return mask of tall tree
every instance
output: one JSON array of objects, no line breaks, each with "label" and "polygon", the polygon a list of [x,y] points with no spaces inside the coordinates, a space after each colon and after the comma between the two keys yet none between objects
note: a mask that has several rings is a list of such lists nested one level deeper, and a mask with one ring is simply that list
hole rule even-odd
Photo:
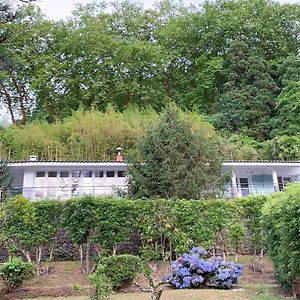
[{"label": "tall tree", "polygon": [[213,116],[212,120],[217,127],[228,131],[242,133],[256,138],[262,141],[266,139],[269,135],[270,129],[270,121],[274,113],[275,103],[275,99],[277,91],[277,87],[269,72],[270,72],[268,64],[263,58],[255,54],[250,50],[245,42],[241,41],[236,41],[229,50],[225,62],[225,67],[227,75],[227,81],[224,85],[224,91],[221,96],[217,108],[217,113]]},{"label": "tall tree", "polygon": [[286,59],[282,64],[279,69],[279,73],[281,74],[279,81],[280,87],[282,88],[280,93],[276,101],[276,106],[277,114],[272,121],[273,127],[272,135],[275,136],[277,135],[300,136],[300,122],[299,118],[300,110],[300,58],[297,56],[291,56]]},{"label": "tall tree", "polygon": [[193,128],[191,122],[183,118],[178,110],[173,107],[169,107],[162,115],[157,125],[150,127],[139,146],[141,158],[141,163],[134,163],[129,171],[131,180],[129,184],[129,191],[132,197],[163,197],[168,199],[173,198],[195,199],[211,197],[220,195],[223,187],[225,178],[222,174],[222,152],[216,135],[211,127],[203,121],[198,128]]}]

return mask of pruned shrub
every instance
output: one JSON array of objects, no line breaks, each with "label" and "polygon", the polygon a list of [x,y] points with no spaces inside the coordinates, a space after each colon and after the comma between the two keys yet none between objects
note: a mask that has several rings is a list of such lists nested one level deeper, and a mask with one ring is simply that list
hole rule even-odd
[{"label": "pruned shrub", "polygon": [[264,231],[265,245],[266,243],[268,253],[274,262],[278,279],[282,285],[292,290],[295,297],[300,297],[300,224],[300,184],[295,184],[287,187],[284,192],[274,194],[270,200],[266,202],[263,208],[262,221],[262,226]]},{"label": "pruned shrub", "polygon": [[21,258],[15,257],[14,257],[7,262],[2,264],[0,267],[0,275],[2,282],[3,280],[4,289],[9,292],[20,286],[24,281],[29,279],[33,277],[34,275],[34,267],[32,263],[24,262],[23,262]]},{"label": "pruned shrub", "polygon": [[206,251],[198,247],[193,247],[190,252],[184,254],[172,263],[172,274],[164,278],[163,281],[170,283],[173,287],[182,289],[187,288],[198,288],[208,286],[218,287],[228,289],[232,287],[232,285],[238,283],[238,278],[243,272],[243,265],[232,262],[224,262],[221,257],[212,257],[208,259]]},{"label": "pruned shrub", "polygon": [[107,298],[112,292],[112,285],[110,279],[105,275],[103,266],[99,265],[97,271],[93,274],[89,276],[89,277],[91,284],[92,289],[91,294],[91,300],[99,300]]},{"label": "pruned shrub", "polygon": [[110,279],[114,290],[120,289],[124,285],[133,281],[137,274],[143,271],[143,266],[141,258],[133,255],[118,255],[106,257],[100,260],[98,267],[103,270],[105,275]]}]

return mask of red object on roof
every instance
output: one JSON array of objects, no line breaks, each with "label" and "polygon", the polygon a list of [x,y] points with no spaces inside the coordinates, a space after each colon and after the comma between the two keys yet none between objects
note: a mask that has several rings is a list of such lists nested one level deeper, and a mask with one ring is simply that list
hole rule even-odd
[{"label": "red object on roof", "polygon": [[119,147],[118,146],[116,155],[115,160],[117,162],[123,162],[123,157],[121,151],[122,153],[122,148]]}]

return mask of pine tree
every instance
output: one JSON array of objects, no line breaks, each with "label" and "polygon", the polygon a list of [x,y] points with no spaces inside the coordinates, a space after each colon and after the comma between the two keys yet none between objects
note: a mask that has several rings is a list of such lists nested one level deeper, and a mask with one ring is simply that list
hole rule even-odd
[{"label": "pine tree", "polygon": [[131,181],[129,185],[129,192],[132,197],[162,197],[168,199],[174,198],[195,199],[219,196],[224,186],[225,177],[221,174],[223,157],[217,137],[213,130],[207,123],[203,122],[198,128],[194,128],[191,122],[181,116],[177,108],[169,107],[165,111],[157,124],[149,129],[139,146],[139,151],[143,162],[134,163],[130,169],[130,175]]}]

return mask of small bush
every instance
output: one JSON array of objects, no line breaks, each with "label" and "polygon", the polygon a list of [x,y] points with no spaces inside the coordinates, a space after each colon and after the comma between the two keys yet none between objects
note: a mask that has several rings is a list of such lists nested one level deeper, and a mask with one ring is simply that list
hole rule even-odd
[{"label": "small bush", "polygon": [[34,275],[34,268],[33,264],[27,262],[23,262],[21,258],[16,257],[11,259],[11,260],[7,262],[2,264],[0,268],[0,272],[1,280],[3,281],[4,287],[6,291],[11,291],[20,286],[24,281],[29,279],[33,277]]},{"label": "small bush", "polygon": [[238,278],[243,272],[243,267],[240,263],[236,265],[234,262],[224,262],[221,257],[205,259],[207,254],[208,253],[204,250],[195,246],[190,252],[185,254],[177,260],[172,263],[172,274],[163,279],[164,282],[168,282],[173,286],[180,289],[187,288],[197,288],[207,286],[214,286],[228,289],[232,287],[232,285],[238,283]]},{"label": "small bush", "polygon": [[99,300],[107,298],[112,292],[112,285],[110,279],[104,274],[104,270],[103,266],[99,265],[98,268],[97,272],[90,276],[89,278],[91,282],[92,289],[91,300]]},{"label": "small bush", "polygon": [[140,258],[136,256],[130,255],[118,255],[116,256],[112,256],[104,258],[100,261],[100,265],[97,266],[104,269],[104,273],[111,281],[114,290],[120,289],[124,284],[132,282],[138,273],[143,271],[142,262]]}]

